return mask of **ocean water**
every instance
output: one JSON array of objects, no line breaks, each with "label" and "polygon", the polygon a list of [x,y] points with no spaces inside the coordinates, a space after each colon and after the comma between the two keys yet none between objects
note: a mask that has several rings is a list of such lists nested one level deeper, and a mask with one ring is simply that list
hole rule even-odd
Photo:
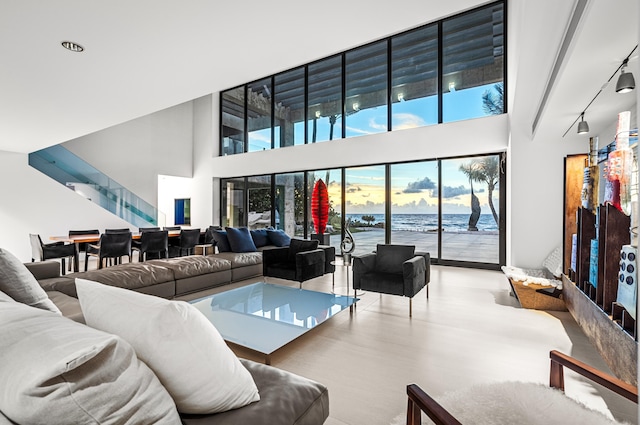
[{"label": "ocean water", "polygon": [[[420,232],[437,231],[438,225],[438,214],[392,214],[392,231],[416,231]],[[453,232],[468,231],[469,214],[442,214],[442,226],[445,231]],[[476,225],[479,231],[497,231],[498,227],[494,219],[492,214],[481,214],[477,224]],[[367,223],[362,218],[363,214],[346,214],[346,219],[350,218],[354,221],[357,220],[363,223]],[[366,214],[372,216],[376,219],[370,224],[384,223],[384,214]]]}]

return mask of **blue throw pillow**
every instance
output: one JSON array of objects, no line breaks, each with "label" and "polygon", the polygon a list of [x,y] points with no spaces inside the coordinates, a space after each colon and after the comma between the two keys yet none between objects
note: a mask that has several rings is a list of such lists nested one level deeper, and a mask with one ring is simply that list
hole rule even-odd
[{"label": "blue throw pillow", "polygon": [[291,239],[282,229],[278,229],[276,230],[267,230],[268,237],[272,245],[279,247],[289,246]]},{"label": "blue throw pillow", "polygon": [[253,252],[258,251],[254,243],[248,228],[244,227],[235,228],[231,227],[226,227],[227,237],[230,245],[231,251],[240,253],[245,252]]},{"label": "blue throw pillow", "polygon": [[213,239],[215,242],[219,252],[227,252],[231,251],[231,248],[228,239],[226,231],[218,230],[214,230],[212,233]]},{"label": "blue throw pillow", "polygon": [[257,249],[258,248],[265,246],[269,244],[269,239],[266,227],[262,229],[258,229],[250,230],[250,234]]}]

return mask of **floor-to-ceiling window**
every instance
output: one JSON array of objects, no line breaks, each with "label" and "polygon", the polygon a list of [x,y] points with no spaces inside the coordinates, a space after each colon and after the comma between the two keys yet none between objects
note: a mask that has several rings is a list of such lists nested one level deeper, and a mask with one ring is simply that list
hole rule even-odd
[{"label": "floor-to-ceiling window", "polygon": [[439,223],[439,193],[438,160],[390,164],[390,184],[391,214],[390,218],[391,224],[390,241],[394,244],[416,245],[416,251],[429,252],[432,258],[437,258],[438,253]]},{"label": "floor-to-ceiling window", "polygon": [[222,92],[221,97],[221,132],[220,136],[221,142],[221,155],[229,155],[243,153],[244,149],[245,120],[244,103],[244,86]]},{"label": "floor-to-ceiling window", "polygon": [[355,48],[305,65],[221,92],[221,139],[220,156],[328,141],[358,136],[506,113],[505,1],[499,1]]},{"label": "floor-to-ceiling window", "polygon": [[501,176],[499,155],[451,159],[441,161],[442,172],[441,205],[442,233],[441,260],[464,261],[498,264],[500,258],[499,241],[500,234],[499,230],[500,180]]},{"label": "floor-to-ceiling window", "polygon": [[304,198],[305,194],[304,189],[304,173],[299,172],[295,173],[277,174],[275,177],[275,195],[276,199],[275,206],[275,227],[279,229],[283,229],[287,234],[295,236],[304,237],[304,215],[305,207]]},{"label": "floor-to-ceiling window", "polygon": [[345,53],[345,70],[346,92],[344,115],[345,113],[345,136],[349,137],[386,132],[388,127],[387,106],[388,101],[387,96],[387,40],[383,40]]},{"label": "floor-to-ceiling window", "polygon": [[392,115],[391,130],[397,130],[419,127],[438,123],[438,25],[432,24],[391,38],[391,88]]},{"label": "floor-to-ceiling window", "polygon": [[241,177],[242,178],[221,179],[221,226],[237,227],[246,225],[246,214],[244,192],[245,194],[245,179]]},{"label": "floor-to-ceiling window", "polygon": [[345,168],[345,219],[350,221],[349,229],[352,234],[355,245],[354,255],[375,251],[377,243],[385,243],[385,216],[386,198],[385,177],[386,173],[384,165],[376,165],[350,168]]},{"label": "floor-to-ceiling window", "polygon": [[223,226],[265,227],[271,225],[284,230],[289,235],[308,239],[315,232],[311,209],[311,195],[317,182],[322,179],[328,190],[330,211],[326,233],[339,256],[341,243],[346,233],[347,225],[355,243],[355,256],[375,250],[378,243],[387,243],[415,245],[416,251],[429,252],[433,262],[495,269],[505,263],[506,241],[504,215],[506,207],[504,185],[505,155],[500,153],[478,156],[435,159],[406,162],[234,178],[221,180],[221,222]]},{"label": "floor-to-ceiling window", "polygon": [[442,22],[443,100],[442,110],[443,122],[448,122],[504,113],[503,91],[504,87],[504,26],[494,24],[503,21],[504,7],[501,2],[447,19]]},{"label": "floor-to-ceiling window", "polygon": [[305,71],[304,67],[300,67],[274,76],[274,100],[275,104],[274,113],[274,123],[275,139],[274,148],[298,145],[303,145],[305,142],[305,114],[304,110],[305,102]]},{"label": "floor-to-ceiling window", "polygon": [[307,143],[313,143],[342,138],[342,55],[337,55],[308,65],[308,76]]},{"label": "floor-to-ceiling window", "polygon": [[272,137],[271,133],[272,125],[271,121],[272,111],[271,103],[272,101],[272,87],[271,78],[266,78],[247,85],[247,130],[248,152],[267,150],[272,149]]},{"label": "floor-to-ceiling window", "polygon": [[247,226],[251,229],[256,229],[260,228],[271,227],[272,220],[271,215],[272,207],[271,184],[271,175],[256,176],[248,177],[246,185],[247,191],[248,210],[247,219]]}]

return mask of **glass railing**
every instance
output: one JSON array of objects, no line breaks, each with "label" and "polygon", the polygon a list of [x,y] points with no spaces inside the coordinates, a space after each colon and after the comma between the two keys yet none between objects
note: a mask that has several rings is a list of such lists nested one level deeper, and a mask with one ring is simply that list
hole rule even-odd
[{"label": "glass railing", "polygon": [[163,216],[156,208],[139,197],[95,168],[91,165],[62,146],[56,145],[29,154],[29,165],[57,181],[73,191],[130,223],[136,227],[143,227],[163,225]]}]

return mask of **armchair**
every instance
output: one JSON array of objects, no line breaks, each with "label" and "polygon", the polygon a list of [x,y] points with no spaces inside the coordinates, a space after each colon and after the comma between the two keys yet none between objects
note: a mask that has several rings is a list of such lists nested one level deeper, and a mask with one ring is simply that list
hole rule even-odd
[{"label": "armchair", "polygon": [[409,297],[409,316],[412,317],[412,299],[423,287],[427,286],[426,294],[428,299],[428,284],[430,280],[430,257],[428,253],[421,253],[415,254],[415,246],[403,245],[378,244],[375,252],[353,257],[353,288],[368,291]]},{"label": "armchair", "polygon": [[318,247],[318,240],[313,240],[309,241],[300,239],[292,238],[289,247],[280,247],[263,250],[263,275],[288,280],[298,281],[301,288],[304,281],[321,276],[325,273],[325,251]]}]

